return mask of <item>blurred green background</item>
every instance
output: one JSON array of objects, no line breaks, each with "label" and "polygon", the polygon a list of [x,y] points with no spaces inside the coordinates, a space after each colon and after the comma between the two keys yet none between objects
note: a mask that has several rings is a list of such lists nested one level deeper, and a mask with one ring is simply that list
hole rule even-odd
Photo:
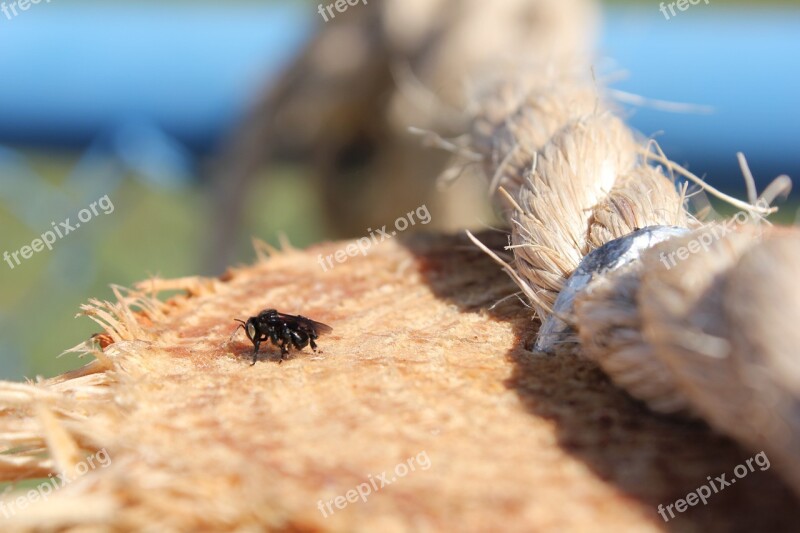
[{"label": "blurred green background", "polygon": [[[148,186],[137,180],[127,179],[110,198],[114,205],[114,212],[108,215],[102,214],[55,243],[53,252],[44,251],[34,255],[12,271],[5,266],[0,279],[0,379],[15,379],[38,375],[51,376],[83,364],[73,353],[55,359],[64,349],[74,346],[99,331],[99,327],[85,317],[74,318],[81,304],[91,297],[112,299],[109,283],[129,286],[152,275],[168,278],[197,274],[203,251],[204,231],[210,224],[205,213],[210,212],[208,200],[200,185],[174,190]],[[271,171],[270,180],[259,179],[247,201],[245,230],[240,233],[237,256],[248,263],[254,256],[249,235],[256,236],[277,246],[278,233],[286,233],[293,245],[304,246],[324,238],[326,232],[314,214],[319,212],[309,180],[302,179],[304,169],[287,167]],[[93,271],[93,279],[88,286],[76,287],[68,283],[57,283],[48,277],[47,269],[56,248],[72,246],[79,239],[86,244],[87,253],[79,266]],[[29,152],[30,160],[42,176],[56,186],[75,164],[78,157]],[[0,205],[0,224],[4,246],[11,252],[39,237]],[[16,347],[7,341],[11,338],[24,341]]]}]

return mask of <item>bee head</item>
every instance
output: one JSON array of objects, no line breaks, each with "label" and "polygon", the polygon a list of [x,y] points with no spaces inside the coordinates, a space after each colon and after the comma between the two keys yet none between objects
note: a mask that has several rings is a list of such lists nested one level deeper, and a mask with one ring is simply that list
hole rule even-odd
[{"label": "bee head", "polygon": [[239,323],[239,325],[234,332],[234,335],[239,328],[244,329],[248,338],[253,342],[257,334],[257,330],[255,324],[255,319],[251,317],[246,322],[239,319],[233,319]]},{"label": "bee head", "polygon": [[256,331],[255,322],[253,318],[249,318],[245,325],[246,334],[251,341],[254,341],[256,336]]}]

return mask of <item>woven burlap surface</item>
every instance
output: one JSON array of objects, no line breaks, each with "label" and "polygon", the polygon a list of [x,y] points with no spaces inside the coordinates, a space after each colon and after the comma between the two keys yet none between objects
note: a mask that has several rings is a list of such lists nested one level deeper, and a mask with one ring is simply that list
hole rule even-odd
[{"label": "woven burlap surface", "polygon": [[[796,500],[772,471],[757,471],[665,524],[656,507],[669,504],[718,475],[728,472],[752,455],[702,424],[655,415],[614,387],[592,363],[575,356],[542,356],[529,351],[536,328],[527,309],[514,298],[488,308],[517,289],[495,263],[461,236],[418,236],[387,242],[324,272],[318,261],[347,243],[327,243],[305,251],[285,250],[251,266],[231,270],[220,279],[150,280],[141,290],[184,288],[148,314],[130,315],[137,324],[118,322],[117,341],[106,347],[100,361],[75,374],[20,388],[5,384],[0,391],[5,406],[0,421],[6,439],[14,431],[27,431],[29,444],[39,440],[45,451],[38,465],[64,468],[47,460],[64,456],[52,434],[61,431],[87,454],[104,447],[112,464],[91,472],[7,521],[3,530],[93,531],[97,530],[484,531],[604,531],[771,531],[790,530],[800,519]],[[256,366],[249,366],[252,347],[241,332],[230,342],[235,317],[244,318],[266,307],[302,314],[333,326],[333,332],[319,339],[320,354],[306,349],[279,365],[277,348],[267,348]],[[329,514],[325,504],[384,473],[389,484]],[[481,239],[497,249],[507,242],[502,234],[486,232]],[[397,477],[396,466],[417,457],[417,469]]]}]

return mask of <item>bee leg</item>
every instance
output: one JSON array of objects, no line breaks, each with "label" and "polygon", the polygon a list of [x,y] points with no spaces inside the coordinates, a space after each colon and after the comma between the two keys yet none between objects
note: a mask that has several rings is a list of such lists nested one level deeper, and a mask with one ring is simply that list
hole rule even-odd
[{"label": "bee leg", "polygon": [[309,338],[309,343],[313,351],[316,352],[317,350],[317,345],[315,342],[316,335],[310,335]]},{"label": "bee leg", "polygon": [[255,340],[254,343],[253,359],[251,365],[252,367],[257,361],[258,352],[261,340]]},{"label": "bee leg", "polygon": [[301,350],[308,345],[309,341],[309,336],[305,332],[299,331],[295,331],[291,332],[292,343],[297,350]]},{"label": "bee leg", "polygon": [[282,360],[287,355],[292,344],[292,338],[293,332],[289,328],[284,326],[281,332],[282,350]]},{"label": "bee leg", "polygon": [[279,361],[279,364],[281,364],[290,350],[288,348],[285,342],[280,345],[281,349],[281,357]]}]

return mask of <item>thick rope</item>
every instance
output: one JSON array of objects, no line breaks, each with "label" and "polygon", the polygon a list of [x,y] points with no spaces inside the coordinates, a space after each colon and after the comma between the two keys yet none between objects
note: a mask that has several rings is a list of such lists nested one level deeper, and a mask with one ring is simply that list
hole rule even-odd
[{"label": "thick rope", "polygon": [[[762,203],[733,201],[744,212],[744,224],[703,225],[686,210],[685,189],[679,190],[670,175],[677,171],[693,181],[698,179],[663,156],[654,144],[637,138],[611,110],[593,78],[590,65],[579,56],[556,54],[557,61],[534,50],[522,55],[517,68],[484,87],[476,98],[469,149],[480,155],[491,195],[510,227],[509,259],[503,264],[527,298],[541,321],[562,320],[573,326],[572,335],[565,335],[554,347],[578,352],[596,361],[616,384],[657,412],[697,415],[754,450],[765,451],[783,466],[781,473],[800,492],[800,364],[795,354],[800,342],[800,301],[795,277],[800,265],[800,236],[764,228],[761,215],[773,211]],[[682,237],[674,237],[643,252],[638,260],[594,273],[566,314],[556,301],[566,283],[589,253],[618,238],[624,243],[636,229],[666,226],[695,230]],[[768,202],[787,179],[782,177],[761,196]],[[557,2],[562,10],[579,9],[582,2]],[[566,50],[582,49],[574,42],[562,41]],[[580,39],[581,30],[566,34]],[[744,165],[745,177],[753,181]]]}]

